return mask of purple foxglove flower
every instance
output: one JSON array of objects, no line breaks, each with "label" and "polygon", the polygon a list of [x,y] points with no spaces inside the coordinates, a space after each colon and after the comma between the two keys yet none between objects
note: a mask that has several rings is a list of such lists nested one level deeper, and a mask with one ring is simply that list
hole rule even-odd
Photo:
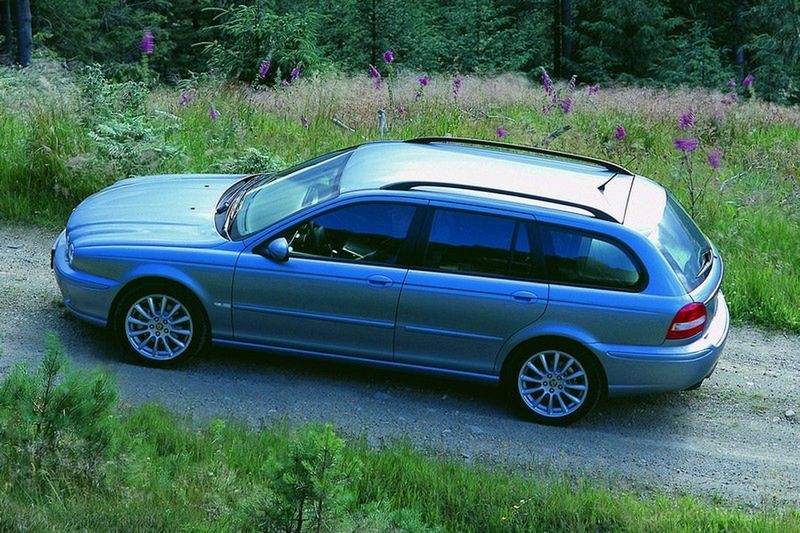
[{"label": "purple foxglove flower", "polygon": [[209,110],[208,114],[210,119],[213,121],[215,121],[219,119],[221,115],[220,114],[213,104],[209,104]]},{"label": "purple foxglove flower", "polygon": [[258,72],[258,79],[263,80],[267,75],[271,67],[271,59],[265,59],[260,65]]},{"label": "purple foxglove flower", "polygon": [[566,99],[562,99],[559,103],[560,107],[564,114],[569,114],[571,111],[573,106],[573,102],[572,98],[564,98]]},{"label": "purple foxglove flower", "polygon": [[599,94],[600,90],[600,88],[599,84],[595,84],[588,87],[587,92],[589,96],[593,96]]},{"label": "purple foxglove flower", "polygon": [[695,138],[676,138],[673,143],[674,148],[685,153],[689,153],[695,151],[699,145],[699,141]]},{"label": "purple foxglove flower", "polygon": [[457,75],[454,79],[452,83],[452,89],[454,98],[457,99],[459,95],[461,88],[462,88],[463,78]]},{"label": "purple foxglove flower", "polygon": [[290,76],[291,83],[299,79],[302,65],[302,63],[298,63],[291,71]]},{"label": "purple foxglove flower", "polygon": [[418,79],[419,84],[423,87],[425,87],[429,84],[430,80],[429,76],[428,75],[424,75]]},{"label": "purple foxglove flower", "polygon": [[382,86],[382,79],[380,73],[376,67],[370,64],[369,67],[369,75],[374,81],[374,85],[376,90],[381,90]]},{"label": "purple foxglove flower", "polygon": [[506,137],[509,133],[508,131],[501,127],[497,127],[496,130],[496,134],[498,138],[502,138]]},{"label": "purple foxglove flower", "polygon": [[180,98],[179,105],[184,106],[188,105],[191,99],[191,95],[188,93],[182,93]]},{"label": "purple foxglove flower", "polygon": [[387,49],[383,54],[383,58],[386,63],[389,64],[393,63],[393,62],[395,58],[394,53],[391,49]]},{"label": "purple foxglove flower", "polygon": [[152,32],[148,30],[143,35],[140,41],[139,46],[142,53],[146,55],[152,55],[154,51],[154,36]]},{"label": "purple foxglove flower", "polygon": [[695,123],[695,113],[691,110],[681,113],[679,120],[679,128],[683,130],[694,127]]},{"label": "purple foxglove flower", "polygon": [[721,161],[722,155],[721,151],[716,149],[709,152],[707,157],[708,163],[713,170],[716,171],[719,169]]},{"label": "purple foxglove flower", "polygon": [[724,105],[729,105],[734,103],[737,99],[737,94],[734,92],[732,92],[728,94],[720,101]]},{"label": "purple foxglove flower", "polygon": [[737,86],[737,84],[735,80],[734,79],[730,79],[727,83],[727,87],[730,89],[735,89]]},{"label": "purple foxglove flower", "polygon": [[627,133],[622,123],[615,128],[614,137],[616,140],[620,141],[624,140],[627,136]]},{"label": "purple foxglove flower", "polygon": [[754,79],[753,75],[751,74],[747,74],[747,75],[742,81],[742,86],[745,88],[749,88],[753,85]]}]

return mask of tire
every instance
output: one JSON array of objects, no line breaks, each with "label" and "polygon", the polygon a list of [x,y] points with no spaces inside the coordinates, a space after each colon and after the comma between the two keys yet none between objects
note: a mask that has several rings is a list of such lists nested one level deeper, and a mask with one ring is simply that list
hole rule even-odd
[{"label": "tire", "polygon": [[201,352],[208,345],[209,329],[208,320],[197,298],[189,291],[171,284],[154,282],[128,291],[120,300],[115,310],[113,328],[126,353],[135,361],[148,366],[161,367],[171,367],[184,362]]},{"label": "tire", "polygon": [[558,426],[565,426],[575,422],[585,416],[596,404],[605,385],[603,374],[595,357],[585,349],[576,345],[554,342],[524,344],[510,359],[503,377],[503,383],[510,400],[525,417],[539,424]]}]

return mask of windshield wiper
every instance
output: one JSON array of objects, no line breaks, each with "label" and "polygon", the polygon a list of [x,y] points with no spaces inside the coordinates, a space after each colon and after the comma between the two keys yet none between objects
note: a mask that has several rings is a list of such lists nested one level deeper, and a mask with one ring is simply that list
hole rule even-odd
[{"label": "windshield wiper", "polygon": [[[220,214],[226,211],[236,200],[240,194],[252,188],[256,183],[261,184],[273,180],[276,174],[274,171],[269,173],[260,173],[251,175],[244,178],[237,184],[238,188],[228,194],[228,198],[217,207],[215,214]],[[270,178],[265,182],[264,178]]]},{"label": "windshield wiper", "polygon": [[698,279],[704,276],[710,269],[712,265],[713,255],[711,248],[708,248],[702,253],[701,258],[701,266],[699,271],[696,277]]},{"label": "windshield wiper", "polygon": [[253,175],[247,178],[245,184],[237,191],[217,210],[217,214],[221,213],[226,210],[228,211],[223,225],[223,232],[227,235],[228,239],[231,239],[230,227],[233,221],[241,207],[244,199],[248,192],[256,187],[273,181],[278,176],[276,172],[272,172]]}]

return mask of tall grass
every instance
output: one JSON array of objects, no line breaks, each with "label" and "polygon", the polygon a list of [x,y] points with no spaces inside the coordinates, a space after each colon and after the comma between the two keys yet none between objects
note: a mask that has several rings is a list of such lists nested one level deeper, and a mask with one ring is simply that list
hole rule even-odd
[{"label": "tall grass", "polygon": [[[361,440],[343,440],[328,425],[291,429],[282,424],[254,430],[236,422],[219,420],[194,428],[154,405],[124,411],[116,405],[116,388],[104,374],[83,375],[66,370],[60,346],[50,339],[42,366],[33,372],[18,366],[0,385],[0,531],[244,531],[368,531],[372,532],[429,531],[479,532],[496,531],[798,531],[800,515],[796,509],[764,509],[752,512],[690,496],[674,497],[656,493],[646,496],[600,486],[588,479],[559,477],[532,469],[521,473],[470,465],[454,459],[425,456],[403,440],[374,449]],[[305,520],[297,520],[301,508]]]},{"label": "tall grass", "polygon": [[[701,148],[691,156],[694,175],[706,183],[703,197],[695,207],[695,219],[723,252],[727,268],[725,290],[735,319],[800,332],[800,219],[800,109],[743,98],[733,105],[722,104],[723,93],[697,90],[665,91],[635,88],[603,88],[597,96],[560,87],[560,94],[575,100],[569,115],[554,107],[538,83],[513,75],[465,78],[458,96],[454,95],[450,78],[433,78],[418,98],[418,76],[403,75],[387,81],[379,92],[367,77],[335,76],[303,78],[286,88],[249,88],[208,79],[188,81],[179,89],[158,87],[150,92],[112,84],[91,73],[76,77],[46,63],[21,72],[0,69],[0,216],[60,226],[74,205],[91,192],[128,174],[219,171],[242,172],[270,169],[336,149],[381,137],[377,117],[378,109],[386,110],[389,128],[385,138],[446,135],[494,139],[498,127],[509,131],[508,142],[538,145],[552,132],[564,131],[548,144],[552,148],[596,156],[619,162],[670,187],[686,206],[691,198],[683,157],[673,147],[674,138],[690,136],[700,139]],[[696,113],[697,125],[690,132],[678,129],[678,115],[690,109]],[[724,153],[719,171],[713,171],[704,159],[711,148]],[[616,126],[623,125],[628,135],[623,141],[613,138]],[[208,117],[211,104],[221,113],[216,121]],[[334,119],[354,131],[337,126]]]}]

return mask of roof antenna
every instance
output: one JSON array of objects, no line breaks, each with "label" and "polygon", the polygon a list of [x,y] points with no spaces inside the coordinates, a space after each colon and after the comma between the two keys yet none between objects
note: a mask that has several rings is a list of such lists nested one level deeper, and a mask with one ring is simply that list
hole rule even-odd
[{"label": "roof antenna", "polygon": [[[609,179],[599,186],[597,188],[600,192],[604,192],[605,190],[606,185],[616,177],[619,173],[620,172],[615,172]],[[625,164],[624,166],[626,167],[636,159],[636,155],[634,154]]]},{"label": "roof antenna", "polygon": [[605,191],[605,189],[606,185],[616,177],[619,173],[615,172],[610,178],[599,186],[597,188],[601,193]]}]

